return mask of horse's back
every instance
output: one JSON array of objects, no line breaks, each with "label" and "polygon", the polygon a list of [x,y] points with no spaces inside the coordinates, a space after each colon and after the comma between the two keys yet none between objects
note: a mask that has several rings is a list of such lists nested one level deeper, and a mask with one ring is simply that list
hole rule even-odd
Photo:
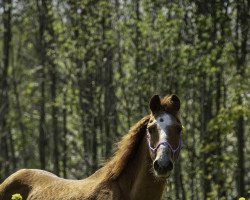
[{"label": "horse's back", "polygon": [[23,198],[23,199],[27,199],[29,193],[32,189],[35,183],[38,179],[38,175],[41,182],[41,176],[43,180],[44,179],[48,179],[50,176],[51,178],[56,177],[56,176],[51,173],[42,170],[28,169],[22,169],[14,173],[4,180],[4,181],[0,186],[0,200],[9,200],[13,194],[21,194]]},{"label": "horse's back", "polygon": [[53,200],[57,199],[64,200],[100,200],[104,199],[109,200],[119,200],[123,199],[117,186],[117,184],[106,184],[102,185],[98,180],[98,176],[94,176],[83,180],[71,180],[60,178],[49,172],[41,170],[29,169],[23,169],[16,172],[7,178],[0,186],[0,200],[10,200],[13,194],[21,194],[24,200]]},{"label": "horse's back", "polygon": [[94,181],[88,181],[86,182],[78,180],[70,180],[61,178],[49,172],[41,170],[35,169],[23,169],[14,173],[7,178],[5,180],[0,186],[0,200],[10,200],[13,194],[20,194],[23,198],[23,200],[53,200],[57,199],[64,200],[80,200],[84,199],[89,200],[93,199],[89,193],[93,189],[92,185],[94,185]]}]

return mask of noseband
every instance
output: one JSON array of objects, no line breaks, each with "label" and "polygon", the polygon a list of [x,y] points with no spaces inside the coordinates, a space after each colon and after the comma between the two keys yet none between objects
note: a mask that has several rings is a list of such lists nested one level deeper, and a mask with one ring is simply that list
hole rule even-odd
[{"label": "noseband", "polygon": [[148,146],[150,150],[153,154],[155,158],[156,156],[156,155],[158,148],[162,145],[169,148],[173,156],[172,155],[172,160],[173,162],[177,160],[179,158],[180,152],[176,157],[175,154],[179,149],[179,153],[182,147],[182,143],[181,136],[180,136],[177,148],[175,149],[173,149],[173,148],[168,141],[161,141],[157,144],[155,148],[151,147],[150,143],[150,139],[151,137],[147,128],[147,136]]}]

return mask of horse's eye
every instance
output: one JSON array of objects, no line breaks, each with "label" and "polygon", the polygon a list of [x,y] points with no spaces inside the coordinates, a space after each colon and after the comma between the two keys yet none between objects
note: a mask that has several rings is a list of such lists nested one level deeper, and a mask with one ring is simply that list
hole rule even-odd
[{"label": "horse's eye", "polygon": [[165,120],[162,118],[160,118],[160,122],[163,122]]}]

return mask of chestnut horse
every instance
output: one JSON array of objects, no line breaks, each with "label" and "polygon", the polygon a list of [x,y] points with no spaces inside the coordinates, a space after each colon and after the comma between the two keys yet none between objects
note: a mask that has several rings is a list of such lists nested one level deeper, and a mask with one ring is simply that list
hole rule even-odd
[{"label": "chestnut horse", "polygon": [[81,180],[69,180],[60,178],[53,174],[42,170],[32,169],[22,169],[13,174],[4,181],[0,186],[0,200],[10,200],[13,194],[21,194],[23,199],[32,200],[126,200],[157,200],[161,199],[164,189],[164,185],[172,170],[173,166],[179,155],[181,147],[181,124],[178,116],[178,112],[180,108],[180,99],[175,95],[166,96],[161,100],[158,95],[154,95],[151,99],[149,105],[151,114],[143,118],[131,128],[118,144],[118,148],[114,156],[100,169],[88,178]]}]

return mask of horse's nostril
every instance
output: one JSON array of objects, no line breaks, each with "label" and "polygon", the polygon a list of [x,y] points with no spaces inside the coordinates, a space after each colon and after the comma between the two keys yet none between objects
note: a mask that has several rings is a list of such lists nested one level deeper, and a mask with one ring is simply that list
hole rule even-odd
[{"label": "horse's nostril", "polygon": [[156,161],[154,161],[153,165],[155,170],[158,170],[156,171],[160,170],[160,167],[157,159]]},{"label": "horse's nostril", "polygon": [[173,168],[173,163],[170,161],[169,160],[167,167],[167,171],[171,171]]},{"label": "horse's nostril", "polygon": [[173,168],[173,163],[170,161],[165,161],[165,162],[163,161],[155,160],[153,164],[154,170],[158,172],[156,173],[163,174],[167,173],[167,172],[172,170]]}]

